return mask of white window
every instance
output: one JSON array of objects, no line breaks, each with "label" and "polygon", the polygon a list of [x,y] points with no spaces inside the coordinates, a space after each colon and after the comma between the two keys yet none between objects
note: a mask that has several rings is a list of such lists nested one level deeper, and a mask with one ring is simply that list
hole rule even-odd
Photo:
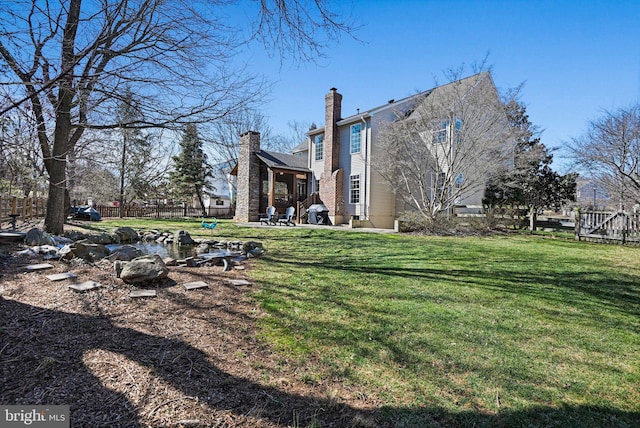
[{"label": "white window", "polygon": [[362,128],[361,124],[355,124],[350,127],[350,154],[359,153],[361,150],[361,134]]},{"label": "white window", "polygon": [[315,137],[315,160],[321,160],[323,159],[324,139],[324,135],[319,135]]},{"label": "white window", "polygon": [[349,186],[350,204],[356,204],[360,203],[360,174],[356,175],[350,175]]},{"label": "white window", "polygon": [[436,126],[440,126],[434,131],[433,138],[432,144],[438,144],[446,142],[447,138],[447,130],[449,123],[448,121],[443,121]]},{"label": "white window", "polygon": [[456,175],[455,182],[455,188],[457,189],[461,189],[464,183],[464,174],[462,173],[460,173]]},{"label": "white window", "polygon": [[462,119],[458,118],[457,117],[455,124],[455,135],[456,135],[455,139],[455,143],[460,144],[462,143],[462,137],[463,133],[462,128]]}]

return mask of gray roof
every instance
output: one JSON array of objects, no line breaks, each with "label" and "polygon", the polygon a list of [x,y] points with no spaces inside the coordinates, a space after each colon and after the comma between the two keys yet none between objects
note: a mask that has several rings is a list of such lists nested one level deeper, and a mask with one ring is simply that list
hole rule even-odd
[{"label": "gray roof", "polygon": [[[398,100],[391,100],[385,104],[369,109],[341,119],[337,122],[339,126],[344,125],[359,120],[363,117],[368,117],[373,114],[386,109],[395,107],[405,102],[421,98],[425,98],[434,94],[439,95],[444,92],[450,92],[455,85],[459,93],[466,93],[478,82],[488,77],[490,79],[490,73],[485,71],[474,75],[441,85],[435,87],[406,97]],[[324,131],[323,126],[317,131]]]},{"label": "gray roof", "polygon": [[308,141],[304,140],[306,141],[304,141],[292,149],[292,153],[297,153],[305,151],[309,150],[308,149]]},{"label": "gray roof", "polygon": [[307,166],[307,157],[297,156],[289,154],[273,152],[261,150],[257,154],[258,158],[264,162],[271,169],[277,168],[305,172],[310,172],[310,170]]}]

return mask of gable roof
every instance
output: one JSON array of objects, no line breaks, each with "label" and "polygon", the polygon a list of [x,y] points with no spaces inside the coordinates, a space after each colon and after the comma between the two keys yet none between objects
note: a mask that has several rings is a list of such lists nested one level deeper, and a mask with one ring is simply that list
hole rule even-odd
[{"label": "gable roof", "polygon": [[266,166],[272,169],[282,169],[305,172],[310,172],[310,170],[307,166],[307,161],[306,157],[296,156],[289,154],[273,152],[262,150],[256,153],[256,154],[261,161],[265,163]]},{"label": "gable roof", "polygon": [[[397,108],[404,103],[418,99],[432,96],[444,96],[449,94],[454,90],[460,93],[467,93],[480,82],[487,78],[491,79],[491,73],[487,71],[460,79],[456,81],[446,83],[424,91],[396,100],[391,100],[386,103],[359,113],[341,119],[336,123],[340,126],[367,118],[372,115],[391,108]],[[322,127],[309,132],[308,134],[323,132],[324,128]],[[407,115],[413,112],[408,110]]]}]

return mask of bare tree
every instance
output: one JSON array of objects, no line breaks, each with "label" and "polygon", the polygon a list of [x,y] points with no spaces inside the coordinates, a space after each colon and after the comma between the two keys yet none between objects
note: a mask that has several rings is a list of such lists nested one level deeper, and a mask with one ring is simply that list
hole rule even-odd
[{"label": "bare tree", "polygon": [[35,130],[33,118],[26,109],[22,108],[0,117],[0,192],[5,192],[27,196],[41,196],[46,182],[44,175],[44,168],[35,136],[33,132]]},{"label": "bare tree", "polygon": [[513,143],[504,111],[489,72],[484,72],[461,80],[454,80],[447,84],[417,95],[411,105],[395,112],[396,117],[394,121],[382,125],[379,137],[383,147],[380,152],[384,158],[377,160],[382,177],[405,203],[423,215],[426,220],[433,221],[443,213],[448,213],[459,202],[469,197],[482,194],[485,185],[492,172],[512,161]]},{"label": "bare tree", "polygon": [[[240,29],[226,24],[222,18],[230,1],[103,0],[99,2],[83,3],[79,0],[54,1],[36,0],[0,3],[0,13],[3,17],[0,27],[0,71],[3,83],[16,85],[12,105],[2,110],[0,114],[27,102],[36,118],[38,139],[49,178],[49,195],[45,225],[48,232],[62,233],[66,214],[64,202],[67,188],[66,164],[68,157],[87,129],[107,129],[117,127],[179,127],[187,123],[205,122],[223,117],[260,99],[265,89],[259,80],[243,71],[230,69],[229,61],[244,42]],[[254,2],[256,17],[252,38],[269,42],[276,52],[292,52],[300,57],[320,51],[327,39],[318,37],[318,31],[333,38],[349,28],[332,14],[323,0],[310,1],[296,0]],[[130,123],[114,123],[109,119],[125,84],[140,97],[144,120],[136,120]],[[53,119],[53,127],[48,120],[49,114]]]},{"label": "bare tree", "polygon": [[238,159],[239,139],[241,134],[249,130],[259,132],[261,135],[262,146],[268,147],[271,140],[271,128],[265,116],[257,110],[252,108],[246,108],[232,113],[221,119],[216,121],[209,127],[202,132],[202,139],[205,143],[208,149],[212,163],[235,165]]},{"label": "bare tree", "polygon": [[570,148],[578,167],[583,170],[607,190],[610,195],[614,196],[621,205],[640,202],[640,104],[636,104],[629,107],[619,109],[615,111],[606,111],[603,116],[589,123],[587,131],[583,136],[572,139],[570,143]]}]

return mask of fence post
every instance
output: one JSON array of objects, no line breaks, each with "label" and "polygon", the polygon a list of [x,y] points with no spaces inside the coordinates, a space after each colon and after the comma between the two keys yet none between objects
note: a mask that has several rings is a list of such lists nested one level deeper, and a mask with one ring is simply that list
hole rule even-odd
[{"label": "fence post", "polygon": [[579,208],[575,210],[574,228],[574,232],[575,236],[574,239],[578,241],[580,241],[580,229],[581,213],[580,208]]}]

